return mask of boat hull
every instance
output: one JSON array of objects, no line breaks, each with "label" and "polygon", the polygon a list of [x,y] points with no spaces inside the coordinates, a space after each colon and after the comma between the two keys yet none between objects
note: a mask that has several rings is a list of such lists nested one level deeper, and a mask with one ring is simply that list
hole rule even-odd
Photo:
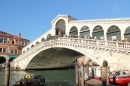
[{"label": "boat hull", "polygon": [[[126,76],[110,76],[109,79],[109,83],[112,83],[118,85],[128,85],[128,84],[130,81],[130,75],[128,76],[124,75]],[[101,80],[101,77],[95,77],[96,80]]]}]

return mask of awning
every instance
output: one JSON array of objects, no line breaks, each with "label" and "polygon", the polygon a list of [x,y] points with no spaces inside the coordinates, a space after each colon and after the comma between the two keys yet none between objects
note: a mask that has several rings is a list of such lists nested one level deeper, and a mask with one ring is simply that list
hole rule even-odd
[{"label": "awning", "polygon": [[9,56],[9,58],[17,58],[17,56]]}]

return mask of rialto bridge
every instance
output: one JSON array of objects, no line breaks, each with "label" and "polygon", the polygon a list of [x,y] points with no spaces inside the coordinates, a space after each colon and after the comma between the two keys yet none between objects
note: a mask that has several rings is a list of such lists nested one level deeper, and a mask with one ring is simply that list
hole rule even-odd
[{"label": "rialto bridge", "polygon": [[32,42],[22,50],[23,53],[11,62],[11,66],[15,66],[14,67],[18,66],[22,69],[36,69],[55,68],[68,67],[69,65],[79,57],[84,55],[88,58],[96,62],[97,64],[102,65],[103,60],[107,60],[109,64],[113,69],[114,70],[122,69],[126,69],[130,70],[130,64],[129,66],[130,60],[130,42],[129,44],[130,36],[130,19],[128,18],[108,19],[78,20],[68,15],[58,15],[57,17],[52,20],[52,28]]}]

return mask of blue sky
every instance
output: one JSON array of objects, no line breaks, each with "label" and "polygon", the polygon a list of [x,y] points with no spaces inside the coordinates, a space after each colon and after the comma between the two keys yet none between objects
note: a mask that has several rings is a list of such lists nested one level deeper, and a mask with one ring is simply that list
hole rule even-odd
[{"label": "blue sky", "polygon": [[22,37],[30,40],[31,42],[40,36],[52,27],[51,25],[51,21],[59,14],[67,14],[75,18],[80,20],[95,19],[114,18],[130,18],[130,0],[0,0],[0,31],[4,31],[15,35],[18,35],[19,32],[22,33]]}]

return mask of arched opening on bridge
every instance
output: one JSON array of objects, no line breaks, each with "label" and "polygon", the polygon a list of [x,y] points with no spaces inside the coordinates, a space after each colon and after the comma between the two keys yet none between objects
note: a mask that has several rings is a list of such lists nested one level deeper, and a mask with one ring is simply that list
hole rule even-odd
[{"label": "arched opening on bridge", "polygon": [[52,39],[50,38],[53,36],[49,33],[47,36],[46,40]]},{"label": "arched opening on bridge", "polygon": [[29,49],[30,48],[27,48],[27,52]]},{"label": "arched opening on bridge", "polygon": [[130,42],[130,26],[126,28],[124,35],[124,41]]},{"label": "arched opening on bridge", "polygon": [[25,50],[22,52],[25,53]]},{"label": "arched opening on bridge", "polygon": [[90,31],[88,27],[89,26],[83,26],[80,31],[80,35],[81,37],[86,38],[88,36],[89,38],[90,34]]},{"label": "arched opening on bridge", "polygon": [[2,56],[0,56],[0,64],[5,63],[6,62],[6,58]]},{"label": "arched opening on bridge", "polygon": [[45,38],[43,38],[42,37],[41,42],[45,41]]},{"label": "arched opening on bridge", "polygon": [[118,27],[114,25],[110,27],[109,28],[107,31],[107,40],[116,40],[114,41],[119,40],[121,41],[121,32],[119,28],[120,27]]},{"label": "arched opening on bridge", "polygon": [[69,35],[72,37],[77,37],[78,35],[78,30],[76,26],[73,26],[70,30]]},{"label": "arched opening on bridge", "polygon": [[93,29],[92,36],[92,37],[96,37],[94,38],[102,40],[104,39],[104,32],[103,28],[99,25],[97,26]]},{"label": "arched opening on bridge", "polygon": [[37,41],[36,44],[37,44],[41,43]]},{"label": "arched opening on bridge", "polygon": [[31,48],[35,46],[33,45],[31,45]]},{"label": "arched opening on bridge", "polygon": [[65,34],[65,30],[66,26],[65,25],[65,21],[62,19],[58,20],[58,22],[56,24],[55,30],[55,34],[61,37],[63,37]]}]

